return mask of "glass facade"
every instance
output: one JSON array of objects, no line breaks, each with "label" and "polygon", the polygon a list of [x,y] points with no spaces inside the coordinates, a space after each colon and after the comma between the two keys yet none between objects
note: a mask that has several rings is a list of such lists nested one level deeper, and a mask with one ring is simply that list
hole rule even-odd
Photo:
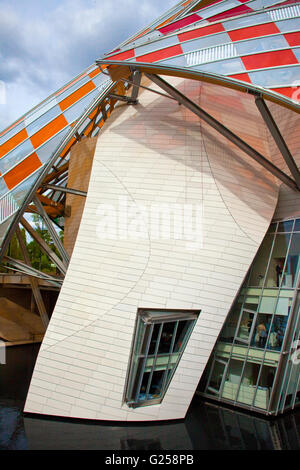
[{"label": "glass facade", "polygon": [[298,358],[300,325],[299,310],[300,226],[300,218],[272,223],[264,239],[220,334],[202,380],[199,385],[199,389],[204,395],[269,414],[277,414],[300,403],[300,359]]},{"label": "glass facade", "polygon": [[135,331],[133,350],[129,370],[125,400],[128,406],[134,407],[159,403],[161,402],[182,355],[188,339],[191,333],[198,316],[199,312],[193,311],[163,310],[149,310],[139,309]]}]

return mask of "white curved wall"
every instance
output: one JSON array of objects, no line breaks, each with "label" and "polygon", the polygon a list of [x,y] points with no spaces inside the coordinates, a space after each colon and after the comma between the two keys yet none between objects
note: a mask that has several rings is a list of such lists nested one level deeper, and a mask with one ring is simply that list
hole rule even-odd
[{"label": "white curved wall", "polygon": [[[232,165],[232,150],[216,143],[217,136],[202,125],[197,117],[174,101],[143,90],[137,106],[119,105],[106,123],[97,143],[88,194],[81,224],[68,271],[55,309],[38,357],[25,407],[25,412],[103,420],[140,421],[184,418],[186,412],[225,318],[271,220],[276,205],[278,188],[273,179],[236,149]],[[161,404],[132,409],[122,402],[137,307],[200,309],[201,313],[169,388]],[[203,204],[204,244],[196,250],[187,250],[186,240],[102,240],[96,235],[100,218],[99,209],[104,202],[117,207],[121,196],[135,205],[142,202],[147,208],[155,202]],[[201,87],[198,82],[173,78],[167,80],[200,104]],[[254,178],[259,170],[260,178]]]}]

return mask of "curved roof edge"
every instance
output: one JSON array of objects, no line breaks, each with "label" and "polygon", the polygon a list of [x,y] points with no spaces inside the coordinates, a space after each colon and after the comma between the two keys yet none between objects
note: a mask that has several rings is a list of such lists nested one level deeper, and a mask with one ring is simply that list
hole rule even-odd
[{"label": "curved roof edge", "polygon": [[133,63],[121,61],[114,61],[99,59],[94,62],[101,68],[102,65],[109,66],[118,66],[127,67],[132,72],[137,70],[142,72],[175,76],[212,83],[217,85],[239,90],[239,91],[261,96],[268,100],[290,109],[300,114],[300,104],[289,98],[278,93],[256,85],[238,80],[233,78],[227,77],[209,72],[199,71],[190,71],[183,67],[159,65],[140,62],[138,63]]}]

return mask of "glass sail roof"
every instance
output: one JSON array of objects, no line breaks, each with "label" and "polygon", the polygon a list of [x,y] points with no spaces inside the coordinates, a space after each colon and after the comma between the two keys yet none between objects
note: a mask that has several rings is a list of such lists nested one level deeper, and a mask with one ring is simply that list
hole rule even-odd
[{"label": "glass sail roof", "polygon": [[[282,95],[294,101],[300,101],[299,84],[300,86],[300,6],[298,1],[258,0],[189,0],[180,2],[143,30],[123,43],[116,49],[103,58],[108,61],[156,64],[167,67],[173,66],[186,70],[214,73],[245,83],[254,84]],[[0,245],[11,222],[45,166],[62,141],[87,108],[99,95],[110,80],[106,74],[102,73],[97,65],[93,64],[71,82],[37,106],[0,134]]]}]

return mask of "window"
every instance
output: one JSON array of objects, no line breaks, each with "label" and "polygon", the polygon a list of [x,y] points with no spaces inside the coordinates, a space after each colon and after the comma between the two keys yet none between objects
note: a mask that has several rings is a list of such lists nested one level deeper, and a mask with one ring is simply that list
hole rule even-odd
[{"label": "window", "polygon": [[274,236],[273,234],[267,234],[262,243],[255,258],[254,262],[251,268],[251,272],[249,282],[249,287],[262,287],[264,283],[265,274],[269,259],[272,248]]},{"label": "window", "polygon": [[282,274],[285,263],[285,260],[290,241],[291,234],[287,233],[283,234],[277,233],[274,244],[271,257],[269,261],[269,266],[265,282],[265,287],[279,287],[282,279]]},{"label": "window", "polygon": [[212,393],[219,394],[220,391],[222,387],[223,378],[225,374],[227,363],[222,357],[216,357],[214,361],[214,363],[212,367],[212,372],[208,385],[208,390]]},{"label": "window", "polygon": [[125,398],[126,403],[132,407],[155,404],[160,403],[163,398],[181,357],[199,314],[199,311],[163,310],[154,310],[139,309],[138,311],[131,360],[129,366],[129,370]]},{"label": "window", "polygon": [[237,332],[237,341],[247,344],[248,344],[251,337],[252,332],[253,328],[253,321],[255,317],[255,311],[254,311],[243,309],[240,321]]}]

